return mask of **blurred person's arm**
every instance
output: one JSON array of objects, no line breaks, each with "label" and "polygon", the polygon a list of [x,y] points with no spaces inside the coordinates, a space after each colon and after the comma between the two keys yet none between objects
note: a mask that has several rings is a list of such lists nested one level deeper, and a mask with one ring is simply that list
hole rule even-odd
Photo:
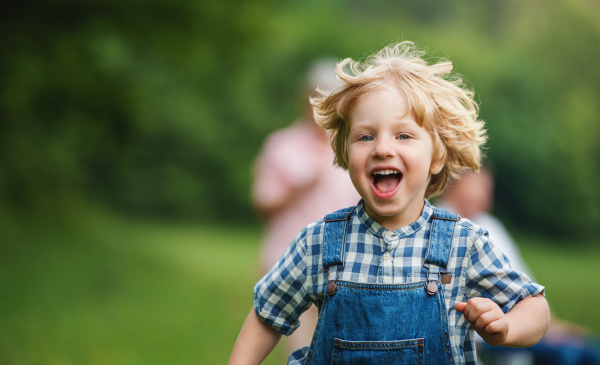
[{"label": "blurred person's arm", "polygon": [[263,323],[256,315],[254,308],[252,308],[245,321],[235,345],[228,363],[229,365],[254,364],[260,364],[264,360],[277,344],[283,335],[273,328]]},{"label": "blurred person's arm", "polygon": [[310,146],[306,146],[303,139],[304,132],[296,126],[276,133],[267,139],[261,153],[257,158],[254,169],[255,180],[252,190],[252,199],[255,206],[262,215],[267,217],[280,211],[287,206],[293,204],[302,193],[315,185],[325,164],[319,163]]},{"label": "blurred person's arm", "polygon": [[252,191],[252,199],[255,206],[262,216],[267,217],[280,211],[289,205],[293,204],[296,198],[305,190],[311,187],[316,182],[316,178],[305,185],[296,185],[290,184],[274,171],[271,168],[271,171],[257,171],[254,185]]}]

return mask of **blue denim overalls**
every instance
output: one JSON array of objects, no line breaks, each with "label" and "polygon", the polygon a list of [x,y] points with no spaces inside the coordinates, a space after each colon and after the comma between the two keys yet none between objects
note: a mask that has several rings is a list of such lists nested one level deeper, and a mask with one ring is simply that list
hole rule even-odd
[{"label": "blue denim overalls", "polygon": [[[323,258],[323,270],[328,273],[327,293],[319,312],[319,318],[311,344],[306,355],[306,364],[316,365],[327,364],[454,364],[450,341],[443,290],[438,290],[441,281],[447,283],[452,280],[450,275],[445,275],[455,226],[458,216],[436,208],[433,215],[434,219],[429,241],[429,247],[423,265],[427,272],[427,281],[404,284],[366,284],[338,281],[338,271],[344,268],[345,237],[353,207],[327,215],[325,219]],[[430,267],[437,267],[438,275],[430,276]]]}]

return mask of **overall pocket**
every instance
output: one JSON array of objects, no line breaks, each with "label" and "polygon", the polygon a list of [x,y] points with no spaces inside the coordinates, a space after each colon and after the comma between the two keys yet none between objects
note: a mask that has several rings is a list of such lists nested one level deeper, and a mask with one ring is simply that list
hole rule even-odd
[{"label": "overall pocket", "polygon": [[335,338],[334,343],[334,348],[331,365],[342,364],[353,364],[351,365],[366,364],[407,365],[423,365],[424,339],[419,339],[392,341],[347,341],[339,338]]}]

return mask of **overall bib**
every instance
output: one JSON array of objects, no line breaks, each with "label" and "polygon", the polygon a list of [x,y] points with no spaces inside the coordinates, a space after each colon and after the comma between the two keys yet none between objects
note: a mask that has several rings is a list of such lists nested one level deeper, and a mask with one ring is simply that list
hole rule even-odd
[{"label": "overall bib", "polygon": [[[404,284],[364,284],[340,281],[338,271],[344,268],[345,237],[348,229],[348,224],[353,208],[349,208],[327,215],[325,219],[323,258],[323,270],[328,273],[327,292],[319,312],[319,318],[310,348],[306,354],[306,364],[318,365],[329,364],[454,364],[449,335],[446,309],[440,281],[447,282],[451,276],[445,274],[449,257],[455,223],[460,217],[439,209],[435,209],[428,250],[423,265],[427,270],[426,281]],[[440,271],[435,276],[430,274],[430,268],[436,268]]]}]

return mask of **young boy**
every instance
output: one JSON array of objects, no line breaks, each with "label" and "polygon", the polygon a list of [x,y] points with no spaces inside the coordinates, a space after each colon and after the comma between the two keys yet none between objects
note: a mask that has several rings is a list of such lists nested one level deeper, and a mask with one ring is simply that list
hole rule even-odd
[{"label": "young boy", "polygon": [[409,42],[403,42],[371,55],[362,65],[347,58],[338,65],[337,72],[343,86],[312,101],[316,122],[330,132],[337,165],[348,170],[353,183],[362,198],[357,206],[341,210],[309,225],[300,232],[274,267],[254,288],[254,306],[245,322],[230,359],[230,364],[259,364],[275,346],[282,334],[289,335],[299,326],[298,316],[314,302],[319,309],[319,321],[310,347],[300,349],[291,354],[288,364],[476,364],[475,330],[488,344],[519,347],[531,346],[540,340],[549,325],[549,313],[542,286],[534,283],[524,274],[513,270],[505,256],[490,242],[486,231],[467,220],[431,206],[426,199],[442,192],[449,181],[465,169],[478,170],[480,162],[480,146],[485,142],[485,132],[470,91],[463,89],[460,77],[448,77],[452,67],[450,61],[429,65],[421,58],[426,54]]}]

